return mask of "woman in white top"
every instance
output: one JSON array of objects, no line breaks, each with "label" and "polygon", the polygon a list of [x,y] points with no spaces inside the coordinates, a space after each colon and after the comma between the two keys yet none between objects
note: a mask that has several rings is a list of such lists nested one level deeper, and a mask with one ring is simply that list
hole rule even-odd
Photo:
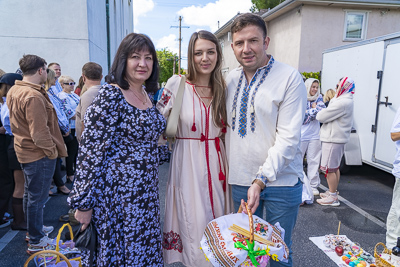
[{"label": "woman in white top", "polygon": [[58,80],[63,90],[57,95],[61,100],[65,100],[66,107],[67,107],[65,111],[68,119],[69,119],[70,133],[68,139],[64,138],[67,148],[68,156],[66,159],[66,163],[67,181],[73,182],[74,178],[75,170],[75,166],[78,149],[78,143],[75,134],[75,115],[76,109],[79,103],[80,97],[73,92],[75,83],[71,76],[60,76]]},{"label": "woman in white top", "polygon": [[340,162],[344,153],[344,145],[349,141],[353,120],[353,95],[355,91],[355,82],[349,77],[342,78],[336,86],[337,90],[335,97],[331,99],[328,108],[320,111],[317,115],[316,119],[323,124],[320,133],[320,138],[322,145],[321,170],[325,171],[330,192],[320,193],[321,198],[316,201],[322,205],[339,206],[337,187],[340,179],[340,172],[339,170]]},{"label": "woman in white top", "polygon": [[[316,119],[318,112],[325,108],[322,95],[320,93],[320,84],[318,79],[310,78],[305,81],[307,92],[307,103],[305,115],[302,127],[301,128],[301,145],[302,157],[304,157],[307,152],[307,174],[304,178],[302,201],[310,205],[313,201],[313,195],[319,195],[318,187],[320,183],[319,173],[318,170],[320,165],[321,151],[321,145],[319,133],[320,129],[320,124]],[[307,189],[311,188],[311,190],[304,190]]]}]

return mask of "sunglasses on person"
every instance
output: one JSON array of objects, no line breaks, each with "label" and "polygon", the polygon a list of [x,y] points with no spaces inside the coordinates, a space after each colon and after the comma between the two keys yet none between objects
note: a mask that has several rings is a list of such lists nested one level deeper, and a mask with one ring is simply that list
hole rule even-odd
[{"label": "sunglasses on person", "polygon": [[65,85],[75,85],[77,83],[73,82],[68,82],[70,83],[62,83]]}]

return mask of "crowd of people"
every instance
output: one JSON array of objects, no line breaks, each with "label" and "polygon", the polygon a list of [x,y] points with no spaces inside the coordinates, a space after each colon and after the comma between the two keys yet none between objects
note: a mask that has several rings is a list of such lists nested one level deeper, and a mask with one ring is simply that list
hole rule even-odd
[{"label": "crowd of people", "polygon": [[[15,230],[27,230],[28,254],[44,249],[53,241],[48,236],[54,227],[43,225],[43,206],[50,190],[52,179],[59,193],[69,195],[67,201],[83,231],[92,223],[97,232],[97,243],[94,260],[95,266],[161,266],[165,263],[181,262],[186,266],[210,266],[199,247],[204,228],[211,220],[238,210],[241,205],[246,212],[245,201],[253,213],[274,224],[278,221],[285,230],[284,240],[290,251],[287,263],[271,261],[270,266],[292,266],[291,238],[300,206],[305,200],[305,195],[319,195],[318,204],[338,206],[339,165],[344,152],[344,144],[349,140],[353,117],[354,81],[348,77],[340,78],[335,90],[329,90],[323,97],[320,91],[320,81],[312,78],[305,81],[297,70],[274,59],[267,51],[270,42],[264,20],[257,15],[248,13],[236,16],[231,27],[233,52],[241,66],[233,70],[224,80],[221,69],[223,55],[217,38],[209,31],[199,31],[192,34],[188,48],[188,69],[186,75],[174,75],[168,81],[158,102],[154,103],[153,98],[158,89],[159,70],[157,56],[153,42],[144,34],[131,33],[123,39],[117,51],[111,68],[102,86],[102,66],[93,62],[84,64],[77,88],[74,78],[62,74],[59,63],[48,63],[37,55],[24,55],[19,63],[23,75],[12,73],[3,74],[0,79],[1,108],[0,149],[0,166],[2,174],[0,181],[0,227],[8,227],[9,221],[2,220],[11,199],[14,218],[11,228]],[[170,162],[166,194],[164,226],[160,224],[160,210],[158,166],[165,162]],[[164,134],[167,121],[177,105],[182,109],[177,119],[177,132],[171,153]],[[327,192],[319,192],[319,170],[325,171],[329,188]],[[62,178],[62,158],[65,158],[66,182]],[[307,173],[302,172],[305,154],[308,162]],[[71,191],[64,183],[73,182]],[[183,83],[183,96],[178,94]]]}]

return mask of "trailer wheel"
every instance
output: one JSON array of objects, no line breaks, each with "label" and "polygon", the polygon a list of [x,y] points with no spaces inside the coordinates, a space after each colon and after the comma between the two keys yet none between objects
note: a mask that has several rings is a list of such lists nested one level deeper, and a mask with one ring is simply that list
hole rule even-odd
[{"label": "trailer wheel", "polygon": [[351,167],[352,166],[346,165],[344,154],[343,156],[340,163],[339,169],[341,174],[344,174],[350,171]]}]

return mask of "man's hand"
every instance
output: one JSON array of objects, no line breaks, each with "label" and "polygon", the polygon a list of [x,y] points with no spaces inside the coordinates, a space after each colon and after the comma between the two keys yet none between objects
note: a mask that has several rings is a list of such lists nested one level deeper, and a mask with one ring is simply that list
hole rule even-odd
[{"label": "man's hand", "polygon": [[70,131],[67,132],[67,133],[63,135],[63,137],[67,137],[70,133]]},{"label": "man's hand", "polygon": [[85,230],[88,226],[91,220],[93,210],[91,208],[90,210],[84,211],[76,210],[75,212],[75,216],[76,220],[77,220],[82,224],[81,231]]},{"label": "man's hand", "polygon": [[[255,183],[249,188],[248,193],[248,199],[247,201],[248,207],[251,211],[253,215],[254,214],[259,205],[260,196],[261,188],[258,184]],[[241,202],[242,208],[247,213],[243,198]]]}]

